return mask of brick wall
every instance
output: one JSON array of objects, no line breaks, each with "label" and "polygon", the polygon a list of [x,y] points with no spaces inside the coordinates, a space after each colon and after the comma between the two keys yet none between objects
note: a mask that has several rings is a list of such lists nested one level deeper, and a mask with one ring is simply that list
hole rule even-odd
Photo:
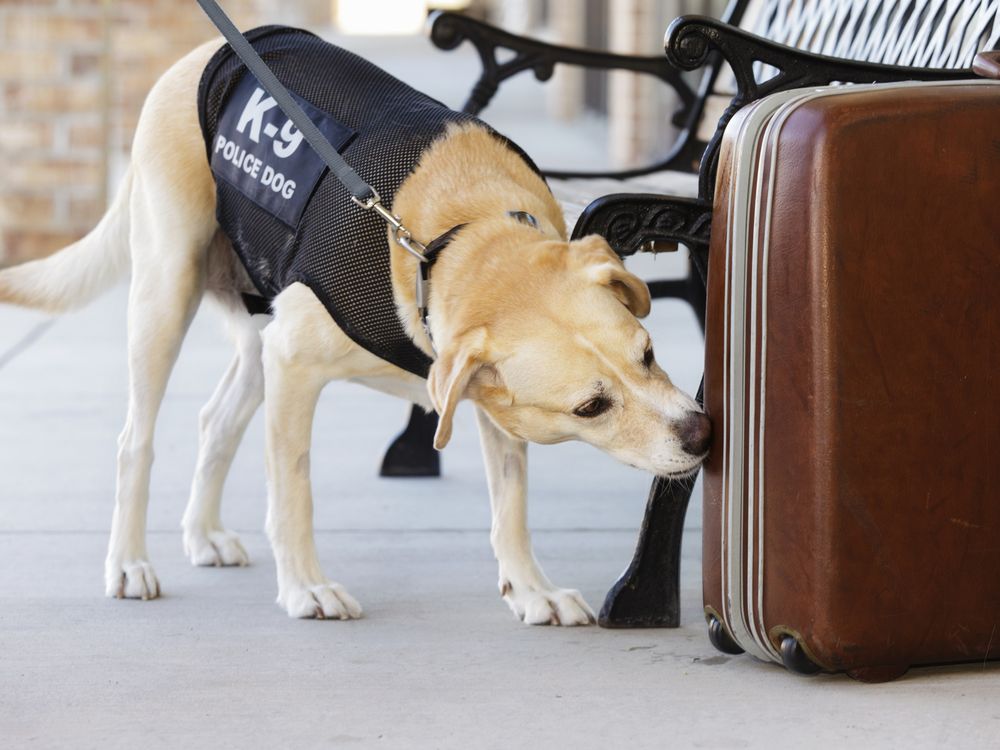
[{"label": "brick wall", "polygon": [[[5,167],[0,187],[0,266],[45,255],[80,237],[94,225],[103,212],[109,190],[125,162],[141,104],[150,86],[166,68],[196,44],[218,35],[198,6],[192,0],[1,0],[0,5],[0,161]],[[329,23],[329,0],[310,0],[284,4],[274,0],[225,0],[224,7],[242,29],[265,21],[312,25]],[[280,6],[295,6],[293,12]]]}]

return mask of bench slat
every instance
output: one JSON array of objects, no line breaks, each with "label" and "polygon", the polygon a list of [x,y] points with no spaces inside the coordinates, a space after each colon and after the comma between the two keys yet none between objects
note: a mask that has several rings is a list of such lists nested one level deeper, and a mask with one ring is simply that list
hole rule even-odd
[{"label": "bench slat", "polygon": [[[978,51],[995,48],[1000,38],[1000,0],[887,0],[879,3],[867,0],[752,0],[744,14],[747,23],[741,27],[767,39],[810,52],[849,59],[886,64],[938,68],[967,68]],[[775,71],[764,69],[758,71],[758,81],[766,80]],[[730,91],[729,84],[723,81],[719,93]]]}]

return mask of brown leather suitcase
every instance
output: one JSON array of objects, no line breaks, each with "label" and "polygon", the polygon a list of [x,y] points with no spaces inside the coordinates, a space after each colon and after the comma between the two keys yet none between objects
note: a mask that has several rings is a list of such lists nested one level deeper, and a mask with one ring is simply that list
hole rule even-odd
[{"label": "brown leather suitcase", "polygon": [[712,641],[720,648],[782,663],[795,671],[844,671],[868,681],[890,680],[914,665],[1000,658],[1000,296],[1000,82],[973,82],[830,87],[776,94],[740,111],[726,130],[719,164],[708,283],[705,403],[716,428],[704,484],[704,600]]}]

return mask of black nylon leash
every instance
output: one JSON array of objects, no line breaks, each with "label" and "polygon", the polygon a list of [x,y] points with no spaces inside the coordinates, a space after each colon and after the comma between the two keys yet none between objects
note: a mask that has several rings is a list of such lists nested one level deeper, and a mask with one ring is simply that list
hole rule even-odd
[{"label": "black nylon leash", "polygon": [[415,275],[415,297],[424,330],[434,348],[428,320],[427,290],[429,272],[425,246],[413,238],[410,232],[402,223],[401,219],[384,206],[377,191],[363,180],[329,142],[311,119],[302,109],[215,0],[196,0],[202,9],[228,42],[235,53],[281,110],[298,129],[306,141],[351,194],[353,201],[365,210],[374,210],[390,227],[396,242],[419,261],[420,266]]},{"label": "black nylon leash", "polygon": [[215,0],[196,0],[201,7],[228,42],[238,56],[278,106],[299,130],[307,142],[327,165],[337,178],[360,204],[365,205],[372,201],[379,202],[378,193],[359,176],[328,141],[308,115],[303,110],[260,57],[256,51],[221,8]]},{"label": "black nylon leash", "polygon": [[[198,4],[225,38],[235,53],[281,110],[298,129],[310,146],[351,194],[353,201],[365,210],[374,210],[390,227],[395,241],[420,262],[415,275],[415,299],[423,327],[433,350],[434,346],[428,319],[428,306],[427,302],[430,271],[440,252],[465,225],[457,225],[426,245],[415,240],[399,218],[383,205],[377,191],[363,180],[337,151],[281,83],[245,37],[237,28],[215,0],[197,0]],[[251,295],[243,295],[250,314],[269,312],[269,303]],[[508,216],[539,230],[538,220],[526,211],[509,211]]]}]

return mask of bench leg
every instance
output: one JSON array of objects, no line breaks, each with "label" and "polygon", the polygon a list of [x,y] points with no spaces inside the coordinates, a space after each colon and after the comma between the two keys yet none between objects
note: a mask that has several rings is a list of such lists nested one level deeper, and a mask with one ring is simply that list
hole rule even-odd
[{"label": "bench leg", "polygon": [[678,627],[680,622],[680,562],[682,537],[686,512],[694,484],[694,478],[686,480],[670,480],[658,477],[653,481],[633,560],[625,572],[607,594],[598,619],[598,624],[605,628]]},{"label": "bench leg", "polygon": [[437,426],[438,418],[435,412],[425,413],[419,406],[413,406],[407,426],[394,440],[386,451],[380,471],[381,477],[440,477],[440,456],[433,446],[433,439]]},{"label": "bench leg", "polygon": [[[610,628],[680,627],[680,568],[682,539],[686,512],[696,480],[696,475],[684,480],[673,480],[657,477],[653,480],[643,521],[632,562],[607,594],[598,619],[599,626]],[[702,406],[704,383],[703,379],[696,395],[696,401]]]}]

